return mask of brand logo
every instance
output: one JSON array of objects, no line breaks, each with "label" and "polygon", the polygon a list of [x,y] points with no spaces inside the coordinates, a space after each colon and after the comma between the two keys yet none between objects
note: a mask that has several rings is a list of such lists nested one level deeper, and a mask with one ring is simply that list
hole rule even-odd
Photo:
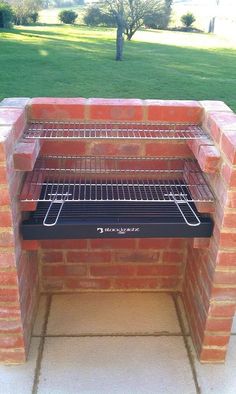
[{"label": "brand logo", "polygon": [[140,232],[140,228],[138,227],[112,227],[114,228],[108,227],[97,227],[97,232],[101,234],[106,233],[116,233],[120,235],[124,235],[128,233],[133,233]]}]

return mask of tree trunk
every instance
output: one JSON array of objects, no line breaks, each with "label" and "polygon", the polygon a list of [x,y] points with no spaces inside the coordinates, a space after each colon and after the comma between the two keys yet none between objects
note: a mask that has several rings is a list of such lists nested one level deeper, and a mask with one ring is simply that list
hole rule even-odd
[{"label": "tree trunk", "polygon": [[123,25],[123,21],[117,19],[117,29],[116,46],[116,61],[122,61],[123,55],[123,44],[124,40],[123,35],[124,29]]}]

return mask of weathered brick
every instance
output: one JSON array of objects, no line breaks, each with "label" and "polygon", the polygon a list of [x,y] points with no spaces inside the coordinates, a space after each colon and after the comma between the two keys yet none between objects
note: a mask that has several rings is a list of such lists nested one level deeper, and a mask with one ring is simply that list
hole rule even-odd
[{"label": "weathered brick", "polygon": [[40,241],[40,244],[43,249],[86,249],[87,247],[87,240],[83,239],[67,239],[63,240],[63,242],[60,240],[44,240]]},{"label": "weathered brick", "polygon": [[29,111],[28,111],[30,119],[43,120],[69,120],[84,119],[85,115],[85,109],[86,99],[82,98],[49,98],[51,97],[45,98],[34,98],[30,101],[29,106]]},{"label": "weathered brick", "polygon": [[44,251],[42,255],[42,261],[46,263],[51,263],[62,262],[63,260],[63,252],[59,251]]},{"label": "weathered brick", "polygon": [[67,261],[73,263],[107,263],[111,261],[111,252],[109,251],[92,251],[92,250],[88,252],[78,251],[68,251],[67,254]]},{"label": "weathered brick", "polygon": [[201,145],[199,149],[198,162],[203,172],[210,173],[214,173],[216,172],[220,162],[220,154],[216,147],[212,145]]},{"label": "weathered brick", "polygon": [[65,280],[65,284],[67,289],[78,289],[92,290],[107,289],[111,288],[111,283],[110,279],[93,279],[87,278],[89,279],[67,279]]},{"label": "weathered brick", "polygon": [[179,266],[173,265],[140,265],[138,266],[137,267],[137,275],[142,276],[177,276],[181,274],[181,270]]},{"label": "weathered brick", "polygon": [[132,265],[99,265],[93,266],[93,264],[90,268],[90,272],[91,276],[131,276],[135,274],[135,267]]},{"label": "weathered brick", "polygon": [[87,106],[89,119],[96,120],[103,120],[126,121],[143,121],[143,104],[142,100],[136,99],[108,99],[96,98],[92,98],[87,100]]},{"label": "weathered brick", "polygon": [[192,153],[187,144],[182,142],[177,142],[171,141],[165,142],[161,142],[155,141],[157,142],[146,143],[146,157],[154,156],[161,157],[184,157],[184,158],[188,157],[192,157]]},{"label": "weathered brick", "polygon": [[165,100],[145,100],[145,104],[147,109],[147,119],[150,121],[158,121],[177,122],[200,123],[203,117],[204,110],[197,101]]},{"label": "weathered brick", "polygon": [[119,249],[117,250],[124,249],[134,249],[136,244],[135,239],[132,239],[127,238],[123,239],[92,239],[90,242],[92,248],[97,249]]},{"label": "weathered brick", "polygon": [[[236,120],[235,121],[235,128],[234,130],[225,132],[222,136],[221,143],[221,148],[222,150],[225,154],[228,159],[232,164],[236,164]],[[235,118],[236,119],[236,115]]]},{"label": "weathered brick", "polygon": [[13,154],[14,166],[15,170],[28,171],[32,171],[34,167],[35,163],[40,151],[41,145],[40,140],[36,140],[32,142],[21,142],[17,144]]}]

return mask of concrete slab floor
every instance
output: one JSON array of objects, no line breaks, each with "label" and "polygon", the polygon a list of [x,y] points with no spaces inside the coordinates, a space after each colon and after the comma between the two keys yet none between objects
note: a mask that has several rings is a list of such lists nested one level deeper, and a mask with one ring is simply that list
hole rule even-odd
[{"label": "concrete slab floor", "polygon": [[[31,350],[28,362],[21,366],[0,366],[0,394],[61,394],[80,393],[99,394],[103,393],[126,394],[152,393],[159,394],[177,393],[184,394],[236,394],[236,336],[232,334],[226,365],[201,365],[197,360],[189,334],[186,320],[179,296],[159,293],[115,293],[103,293],[101,298],[95,293],[85,293],[85,294],[42,296],[31,345]],[[79,305],[83,300],[85,307]]]}]

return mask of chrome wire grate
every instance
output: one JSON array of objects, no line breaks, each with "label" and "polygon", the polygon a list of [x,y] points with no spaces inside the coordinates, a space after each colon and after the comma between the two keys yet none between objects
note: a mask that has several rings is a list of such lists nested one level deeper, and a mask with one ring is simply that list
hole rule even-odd
[{"label": "chrome wire grate", "polygon": [[208,139],[209,137],[198,124],[177,123],[157,122],[141,122],[137,123],[125,122],[116,122],[78,121],[74,122],[38,121],[32,121],[27,127],[24,134],[24,138],[29,139],[40,139],[44,140],[61,139],[70,139],[74,140],[79,139],[141,139],[145,140],[162,139],[176,139],[180,140],[193,139],[197,139],[201,138]]},{"label": "chrome wire grate", "polygon": [[36,162],[34,171],[28,174],[21,194],[21,201],[50,201],[54,202],[77,201],[111,201],[164,202],[168,201],[189,202],[213,202],[214,198],[196,162],[192,160],[172,159],[168,158],[163,159],[92,157],[67,157],[54,156],[42,158]]}]

